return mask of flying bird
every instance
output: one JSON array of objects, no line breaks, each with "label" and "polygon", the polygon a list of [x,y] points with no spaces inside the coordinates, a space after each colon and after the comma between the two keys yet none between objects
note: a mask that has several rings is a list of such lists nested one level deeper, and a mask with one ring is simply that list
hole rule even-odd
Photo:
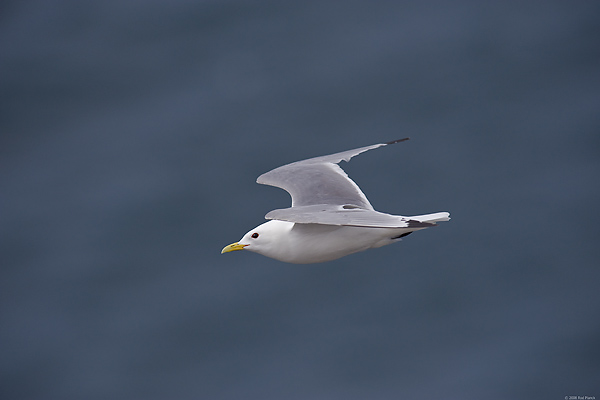
[{"label": "flying bird", "polygon": [[316,157],[284,165],[258,176],[257,183],[282,188],[290,194],[292,199],[292,207],[270,211],[264,217],[269,220],[246,233],[242,239],[223,248],[221,254],[238,250],[247,250],[284,262],[300,264],[318,263],[334,260],[350,254],[395,243],[413,232],[434,226],[437,222],[450,220],[448,212],[439,212],[425,215],[409,216],[392,215],[376,211],[355,182],[351,180],[338,164],[343,160],[349,162],[351,158],[369,150],[409,140],[406,138],[368,146],[324,156]]}]

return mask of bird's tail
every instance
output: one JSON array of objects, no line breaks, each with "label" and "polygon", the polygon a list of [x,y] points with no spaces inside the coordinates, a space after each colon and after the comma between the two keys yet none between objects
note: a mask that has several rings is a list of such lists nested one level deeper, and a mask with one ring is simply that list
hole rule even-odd
[{"label": "bird's tail", "polygon": [[445,221],[449,221],[450,219],[449,215],[451,215],[447,212],[439,212],[437,213],[428,214],[424,215],[414,216],[408,217],[412,220],[415,220],[421,222],[433,223]]}]

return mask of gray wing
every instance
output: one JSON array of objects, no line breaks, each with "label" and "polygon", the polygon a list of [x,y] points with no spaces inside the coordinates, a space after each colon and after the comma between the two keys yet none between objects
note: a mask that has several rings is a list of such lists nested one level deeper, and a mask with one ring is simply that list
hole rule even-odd
[{"label": "gray wing", "polygon": [[419,221],[407,217],[397,216],[360,208],[348,205],[343,206],[331,205],[308,205],[274,210],[268,213],[265,217],[268,219],[273,219],[287,221],[297,223],[312,223],[328,225],[352,226],[386,228],[424,228],[434,226],[437,224]]},{"label": "gray wing", "polygon": [[282,166],[265,173],[258,177],[257,183],[278,187],[287,191],[292,196],[292,207],[324,204],[329,205],[353,205],[366,210],[374,210],[364,194],[360,189],[337,164],[343,160],[347,162],[353,157],[366,151],[409,139],[405,138],[395,141],[372,145],[324,156],[307,159]]}]

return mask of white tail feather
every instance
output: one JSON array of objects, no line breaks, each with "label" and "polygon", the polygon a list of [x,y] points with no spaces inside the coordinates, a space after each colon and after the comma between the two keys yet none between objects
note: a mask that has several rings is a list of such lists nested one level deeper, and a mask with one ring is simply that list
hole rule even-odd
[{"label": "white tail feather", "polygon": [[448,221],[450,220],[449,213],[447,212],[437,212],[439,213],[434,213],[430,214],[415,216],[407,217],[412,220],[416,220],[420,222],[427,222],[431,223],[435,222]]}]

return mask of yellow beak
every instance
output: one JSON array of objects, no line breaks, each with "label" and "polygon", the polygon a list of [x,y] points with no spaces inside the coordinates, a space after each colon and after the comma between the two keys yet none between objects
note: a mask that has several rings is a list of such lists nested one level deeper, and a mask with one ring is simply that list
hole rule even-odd
[{"label": "yellow beak", "polygon": [[240,243],[236,242],[226,246],[222,249],[221,254],[229,252],[238,250],[242,250],[246,245],[238,244]]}]

